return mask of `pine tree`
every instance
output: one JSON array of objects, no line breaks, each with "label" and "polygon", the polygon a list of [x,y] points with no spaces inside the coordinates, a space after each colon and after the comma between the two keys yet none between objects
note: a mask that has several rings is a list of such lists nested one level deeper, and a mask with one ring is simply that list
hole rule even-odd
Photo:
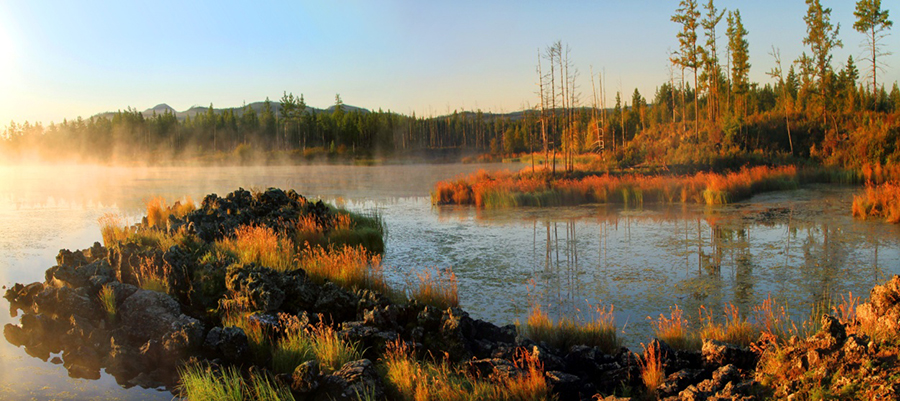
[{"label": "pine tree", "polygon": [[873,94],[877,91],[877,72],[880,67],[877,61],[877,57],[890,55],[892,53],[880,51],[882,46],[879,42],[889,34],[886,31],[892,27],[893,22],[889,20],[889,10],[881,10],[881,0],[859,0],[856,4],[856,9],[854,13],[857,19],[853,26],[855,30],[866,35],[867,46],[870,52],[870,57],[864,60],[871,62],[872,66],[871,72],[872,81],[871,90]]},{"label": "pine tree", "polygon": [[716,28],[726,12],[725,10],[720,11],[716,9],[713,0],[709,0],[705,7],[707,12],[700,25],[704,28],[706,39],[706,47],[702,52],[703,65],[704,69],[703,78],[706,83],[708,92],[708,100],[709,118],[714,121],[718,113],[718,104],[719,82],[720,70],[717,52],[717,43]]},{"label": "pine tree", "polygon": [[744,28],[739,9],[729,13],[727,21],[728,25],[727,35],[729,39],[729,49],[731,56],[731,79],[732,87],[731,89],[735,99],[735,109],[738,115],[743,115],[746,106],[744,97],[749,90],[749,72],[751,65],[749,62],[749,44],[746,38],[748,31]]},{"label": "pine tree", "polygon": [[831,8],[823,8],[819,0],[806,0],[808,7],[807,15],[803,17],[807,25],[807,37],[803,39],[803,44],[808,45],[812,53],[810,61],[813,71],[817,78],[820,99],[827,110],[827,90],[830,85],[832,50],[843,46],[841,40],[838,39],[840,24],[834,25],[830,22]]},{"label": "pine tree", "polygon": [[[696,0],[681,0],[680,7],[676,10],[676,14],[671,19],[672,21],[682,25],[682,29],[677,35],[680,46],[680,56],[677,60],[678,64],[685,68],[692,69],[694,76],[694,87],[697,88],[698,84],[698,76],[697,71],[700,66],[700,49],[697,45],[698,34],[697,36],[698,22],[700,14]],[[695,91],[694,96],[695,116],[695,120],[699,117],[699,91]],[[695,121],[695,135],[699,135],[698,126]]]}]

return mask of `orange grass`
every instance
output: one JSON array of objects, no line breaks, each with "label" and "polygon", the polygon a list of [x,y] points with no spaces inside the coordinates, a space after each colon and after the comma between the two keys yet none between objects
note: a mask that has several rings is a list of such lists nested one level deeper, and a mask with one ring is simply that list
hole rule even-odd
[{"label": "orange grass", "polygon": [[134,273],[140,288],[163,293],[168,293],[169,289],[168,278],[171,273],[171,268],[167,263],[159,261],[156,257],[152,258],[142,258],[139,267]]},{"label": "orange grass", "polygon": [[536,356],[526,352],[518,351],[515,365],[522,373],[510,375],[495,373],[486,378],[477,377],[468,372],[455,368],[444,362],[419,361],[412,354],[412,350],[404,342],[396,341],[388,344],[387,350],[382,359],[390,399],[409,401],[443,400],[447,401],[466,400],[494,400],[527,401],[554,400],[544,376],[543,368]]},{"label": "orange grass", "polygon": [[638,360],[641,370],[641,380],[651,394],[655,394],[657,387],[665,381],[665,374],[663,364],[664,356],[659,348],[658,342],[654,342],[648,347],[642,344],[644,352],[643,357]]},{"label": "orange grass", "polygon": [[722,322],[716,322],[712,314],[706,308],[701,306],[700,313],[700,317],[703,322],[701,329],[701,338],[708,339],[712,339],[729,343],[747,346],[753,342],[759,337],[760,331],[750,323],[746,317],[741,317],[737,307],[730,303],[725,305]]},{"label": "orange grass", "polygon": [[390,291],[384,279],[380,256],[369,252],[362,246],[345,246],[338,249],[327,250],[321,247],[314,247],[303,250],[300,254],[299,265],[314,279],[320,281],[329,280],[345,288],[364,288],[388,294]]},{"label": "orange grass", "polygon": [[875,186],[869,185],[866,189],[865,193],[855,196],[852,206],[852,212],[854,216],[863,219],[870,217],[882,217],[887,223],[900,223],[900,184],[892,182]]},{"label": "orange grass", "polygon": [[123,242],[128,238],[129,234],[128,230],[125,226],[125,222],[121,215],[114,213],[105,213],[97,220],[100,227],[101,235],[105,246],[111,248],[118,246],[119,243]]},{"label": "orange grass", "polygon": [[542,311],[539,305],[534,305],[523,329],[525,336],[537,342],[543,342],[555,348],[566,350],[573,345],[584,345],[600,347],[604,352],[612,354],[619,348],[620,342],[617,336],[612,305],[606,308],[601,305],[595,307],[596,318],[586,322],[578,321],[564,317],[555,322],[546,313]]},{"label": "orange grass", "polygon": [[680,176],[628,174],[624,175],[598,174],[587,175],[581,178],[552,178],[544,172],[532,174],[529,168],[515,175],[507,171],[491,173],[482,171],[455,180],[438,182],[432,194],[432,203],[437,204],[469,204],[485,208],[520,206],[542,206],[573,205],[587,203],[617,203],[641,205],[645,202],[666,203],[702,203],[712,205],[738,201],[759,192],[793,188],[799,183],[796,166],[773,167],[756,166],[725,174],[715,173],[700,173]]},{"label": "orange grass", "polygon": [[279,236],[272,228],[261,226],[244,225],[236,228],[233,237],[227,237],[215,242],[218,248],[231,254],[241,263],[246,264],[253,263],[279,271],[287,271],[295,268],[295,252],[293,243],[290,239]]},{"label": "orange grass", "polygon": [[670,309],[670,317],[660,314],[658,319],[650,321],[653,327],[655,336],[666,343],[673,348],[681,350],[694,349],[700,349],[700,344],[699,339],[695,334],[690,331],[689,324],[682,311],[677,305]]},{"label": "orange grass", "polygon": [[451,270],[442,270],[434,269],[434,271],[428,270],[417,273],[418,282],[413,287],[410,292],[410,297],[423,303],[429,305],[442,309],[459,306],[458,283],[455,273]]},{"label": "orange grass", "polygon": [[149,200],[146,205],[147,209],[147,222],[150,227],[165,227],[167,223],[169,216],[182,217],[195,210],[195,206],[190,196],[183,201],[177,201],[169,208],[164,198],[160,197],[156,197]]}]

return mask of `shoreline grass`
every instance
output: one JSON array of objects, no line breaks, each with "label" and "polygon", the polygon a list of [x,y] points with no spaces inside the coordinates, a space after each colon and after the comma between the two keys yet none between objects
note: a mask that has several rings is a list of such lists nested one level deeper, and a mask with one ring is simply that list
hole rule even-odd
[{"label": "shoreline grass", "polygon": [[482,208],[493,208],[531,206],[541,207],[575,205],[593,203],[623,204],[627,206],[640,206],[646,203],[690,203],[717,205],[740,201],[762,192],[793,189],[806,182],[856,182],[855,176],[823,169],[813,170],[798,169],[795,165],[774,167],[765,166],[745,167],[730,173],[710,173],[702,172],[691,175],[593,173],[577,171],[568,176],[552,177],[545,169],[532,174],[528,168],[514,174],[508,171],[491,173],[480,171],[459,179],[437,182],[431,194],[432,204],[472,205]]},{"label": "shoreline grass", "polygon": [[577,320],[567,317],[563,317],[555,321],[536,304],[529,315],[525,325],[518,325],[523,335],[537,342],[543,342],[550,346],[560,349],[567,349],[573,345],[580,345],[597,346],[610,355],[617,351],[621,344],[617,336],[613,310],[613,306],[606,307],[599,305],[595,307],[595,318],[585,321]]}]

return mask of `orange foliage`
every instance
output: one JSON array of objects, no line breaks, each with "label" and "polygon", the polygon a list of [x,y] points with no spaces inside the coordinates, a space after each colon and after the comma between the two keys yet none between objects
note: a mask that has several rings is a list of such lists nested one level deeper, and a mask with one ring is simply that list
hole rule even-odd
[{"label": "orange foliage", "polygon": [[797,169],[793,166],[772,167],[756,166],[725,174],[715,173],[698,173],[694,175],[652,175],[630,174],[625,175],[599,174],[587,175],[581,178],[550,178],[545,172],[531,173],[528,169],[516,174],[505,172],[488,173],[482,170],[469,176],[450,181],[437,182],[431,200],[436,204],[447,204],[474,205],[478,207],[570,205],[588,203],[632,203],[641,204],[645,202],[720,204],[740,200],[762,191],[789,188],[797,185]]},{"label": "orange foliage", "polygon": [[854,197],[852,208],[853,216],[863,219],[869,217],[883,217],[888,223],[900,223],[900,184],[891,182],[875,186],[867,186],[865,193]]}]

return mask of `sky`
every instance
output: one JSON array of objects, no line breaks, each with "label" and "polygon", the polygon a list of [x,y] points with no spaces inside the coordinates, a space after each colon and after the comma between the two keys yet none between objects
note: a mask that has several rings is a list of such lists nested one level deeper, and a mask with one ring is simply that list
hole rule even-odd
[{"label": "sky", "polygon": [[[236,107],[270,97],[274,102],[285,92],[303,94],[308,105],[324,108],[333,104],[338,93],[345,104],[417,115],[442,115],[454,110],[517,111],[537,104],[537,53],[559,39],[571,48],[570,58],[581,75],[577,83],[584,103],[591,98],[590,70],[604,74],[608,102],[621,90],[626,100],[636,88],[650,100],[658,86],[669,79],[669,53],[677,49],[677,24],[669,21],[678,5],[676,0],[532,1],[284,1],[84,1],[0,0],[0,129],[11,121],[48,123],[132,107],[143,110],[165,102],[180,112],[193,106]],[[765,73],[775,65],[769,53],[773,46],[779,49],[784,63],[797,59],[803,51],[805,2],[801,0],[715,0],[719,9],[740,10],[748,34],[752,81],[773,82]],[[822,0],[824,6],[833,8],[832,22],[839,23],[843,48],[834,52],[833,66],[842,68],[848,56],[863,57],[863,35],[852,29],[854,0]],[[900,55],[883,57],[888,66],[878,81],[892,83],[900,79]],[[882,5],[896,22],[900,16],[900,0],[883,0]],[[900,32],[894,32],[883,41],[889,51],[900,54]],[[719,27],[719,46],[724,60],[725,19]]]}]

